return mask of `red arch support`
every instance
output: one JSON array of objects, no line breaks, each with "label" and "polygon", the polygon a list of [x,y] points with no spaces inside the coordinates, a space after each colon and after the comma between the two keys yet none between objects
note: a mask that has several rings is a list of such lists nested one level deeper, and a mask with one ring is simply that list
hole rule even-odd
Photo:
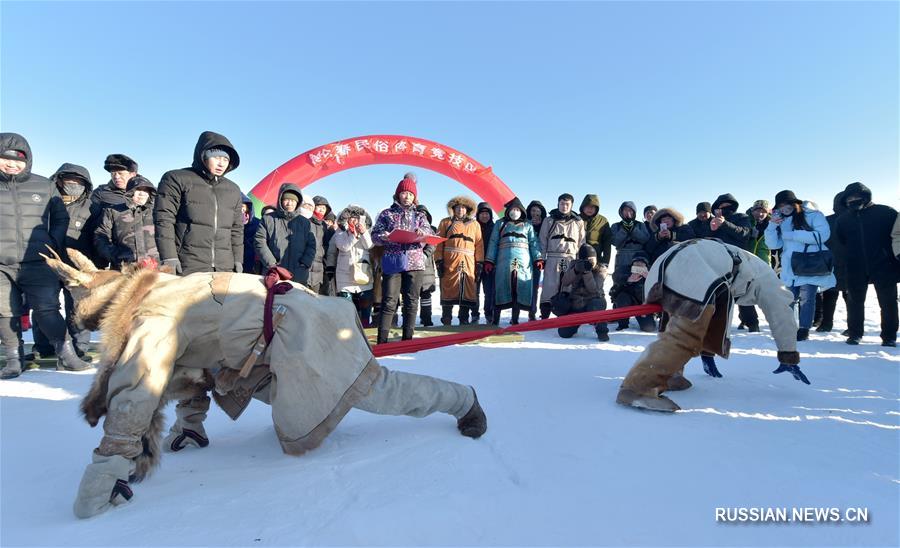
[{"label": "red arch support", "polygon": [[301,188],[327,176],[345,170],[374,164],[397,164],[415,166],[437,172],[458,181],[477,194],[497,212],[516,195],[493,172],[491,167],[483,165],[457,150],[430,140],[398,135],[370,135],[347,139],[314,148],[295,157],[272,171],[251,190],[252,197],[263,204],[274,204],[281,184],[285,182],[295,183]]}]

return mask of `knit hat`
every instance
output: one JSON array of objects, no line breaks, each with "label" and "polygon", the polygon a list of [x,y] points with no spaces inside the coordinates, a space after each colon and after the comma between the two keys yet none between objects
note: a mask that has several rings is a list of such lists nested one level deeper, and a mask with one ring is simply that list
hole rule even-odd
[{"label": "knit hat", "polygon": [[202,156],[203,161],[205,162],[212,158],[223,157],[230,160],[230,155],[226,150],[219,148],[211,148],[203,151]]},{"label": "knit hat", "polygon": [[296,193],[295,191],[291,190],[287,190],[282,193],[281,200],[288,199],[300,203],[301,201],[301,196]]},{"label": "knit hat", "polygon": [[696,209],[696,213],[705,212],[711,213],[712,211],[711,204],[708,202],[701,202],[697,204]]},{"label": "knit hat", "polygon": [[104,169],[108,172],[121,171],[138,172],[138,164],[131,158],[123,154],[111,154],[106,157],[104,164]]},{"label": "knit hat", "polygon": [[775,202],[776,206],[782,204],[803,203],[795,195],[793,191],[788,190],[784,190],[776,194],[775,198]]},{"label": "knit hat", "polygon": [[574,203],[574,196],[568,193],[564,193],[559,196],[557,202],[561,201],[566,200],[570,201]]},{"label": "knit hat", "polygon": [[399,196],[400,193],[405,192],[409,192],[417,197],[417,181],[416,176],[412,173],[405,174],[403,179],[399,182],[395,192],[395,197]]},{"label": "knit hat", "polygon": [[578,254],[578,258],[581,260],[585,260],[589,258],[595,258],[596,260],[597,255],[596,250],[591,245],[587,244],[583,244],[580,248]]},{"label": "knit hat", "polygon": [[756,200],[750,209],[752,211],[756,209],[762,209],[766,211],[769,211],[770,207],[769,206],[769,202],[766,200]]},{"label": "knit hat", "polygon": [[156,194],[156,189],[154,184],[148,179],[140,175],[137,175],[131,179],[128,183],[128,190],[132,192],[139,189],[143,189],[151,194]]}]

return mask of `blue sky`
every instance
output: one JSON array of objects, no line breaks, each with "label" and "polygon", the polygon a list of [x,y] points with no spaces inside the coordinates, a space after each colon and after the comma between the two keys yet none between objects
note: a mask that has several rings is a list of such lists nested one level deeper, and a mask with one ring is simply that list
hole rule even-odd
[{"label": "blue sky", "polygon": [[[536,198],[552,205],[560,192],[599,194],[602,213],[614,217],[621,200],[672,206],[692,217],[695,203],[732,191],[744,206],[788,188],[830,211],[832,196],[856,179],[872,187],[877,202],[899,205],[898,2],[488,3],[449,2],[345,3],[263,3],[13,2],[0,2],[0,121],[3,130],[23,133],[33,145],[36,172],[48,175],[63,161],[86,165],[97,183],[107,180],[101,164],[107,153],[120,152],[136,158],[144,174],[156,182],[165,170],[189,165],[196,136],[209,129],[228,135],[243,159],[232,178],[247,191],[276,166],[311,148],[340,139],[375,133],[412,135],[445,143],[489,166],[526,202]],[[308,187],[339,208],[353,201],[374,210],[387,206],[403,166],[374,166],[343,172]],[[448,197],[469,191],[451,179],[420,169],[420,200],[442,214]]]}]

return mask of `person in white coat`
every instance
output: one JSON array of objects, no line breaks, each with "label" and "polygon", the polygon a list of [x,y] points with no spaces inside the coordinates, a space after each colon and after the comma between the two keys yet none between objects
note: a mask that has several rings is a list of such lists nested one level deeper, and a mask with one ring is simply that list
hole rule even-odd
[{"label": "person in white coat", "polygon": [[372,225],[371,217],[361,206],[350,204],[338,216],[338,229],[330,242],[336,250],[335,266],[335,281],[337,296],[351,300],[357,308],[363,327],[369,327],[373,300],[373,271],[370,261],[370,250],[373,246],[370,230]]}]

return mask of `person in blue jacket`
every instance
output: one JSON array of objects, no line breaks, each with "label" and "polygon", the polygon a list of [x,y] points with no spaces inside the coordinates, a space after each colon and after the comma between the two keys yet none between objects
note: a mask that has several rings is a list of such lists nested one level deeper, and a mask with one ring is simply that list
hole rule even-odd
[{"label": "person in blue jacket", "polygon": [[780,279],[799,302],[799,328],[797,334],[797,341],[807,340],[813,322],[816,294],[835,286],[836,280],[833,272],[818,276],[802,276],[793,271],[792,257],[795,253],[814,252],[827,249],[824,243],[830,236],[830,228],[824,214],[816,209],[813,203],[800,201],[791,190],[785,190],[778,193],[775,198],[775,207],[769,224],[765,232],[765,241],[770,250],[781,249],[781,267]]}]

